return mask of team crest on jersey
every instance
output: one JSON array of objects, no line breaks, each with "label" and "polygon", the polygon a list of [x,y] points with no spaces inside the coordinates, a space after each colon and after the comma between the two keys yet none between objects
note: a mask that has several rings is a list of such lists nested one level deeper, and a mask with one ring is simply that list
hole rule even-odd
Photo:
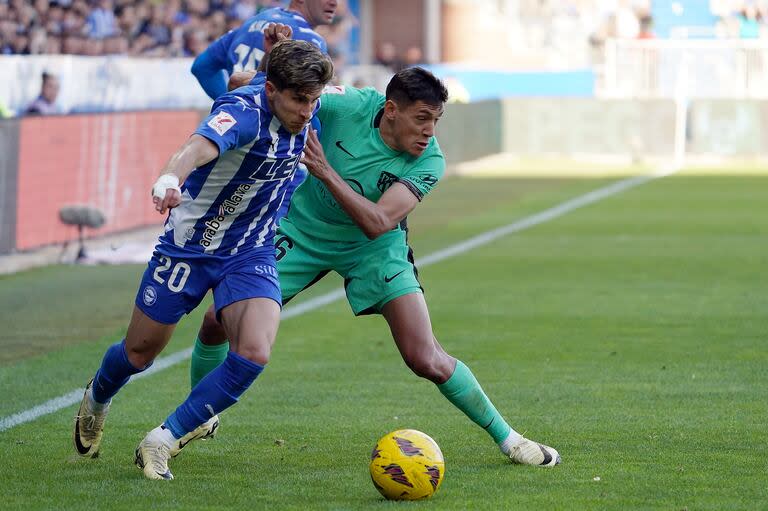
[{"label": "team crest on jersey", "polygon": [[377,185],[378,188],[382,193],[386,191],[392,184],[398,180],[397,176],[386,171],[382,171],[378,180]]},{"label": "team crest on jersey", "polygon": [[236,120],[227,112],[221,111],[216,116],[209,120],[208,125],[210,127],[220,135],[223,135],[236,124]]}]

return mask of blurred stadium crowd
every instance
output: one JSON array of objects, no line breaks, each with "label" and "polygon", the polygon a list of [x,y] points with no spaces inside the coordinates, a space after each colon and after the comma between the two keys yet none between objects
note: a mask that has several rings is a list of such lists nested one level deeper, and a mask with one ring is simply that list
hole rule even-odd
[{"label": "blurred stadium crowd", "polygon": [[[135,56],[176,57],[197,55],[212,41],[263,9],[288,4],[284,0],[0,0],[0,54],[61,54],[94,55],[125,54]],[[579,28],[578,32],[597,42],[611,37],[626,38],[654,38],[654,2],[650,0],[521,0],[518,4],[518,14],[523,24],[541,28],[541,38],[556,37],[559,30]],[[733,38],[768,37],[768,0],[698,0],[702,13],[706,12],[713,21],[700,35]],[[331,52],[345,58],[343,45],[331,27],[325,35],[330,36]],[[682,14],[682,10],[691,10],[690,3],[657,0],[656,5],[668,3],[672,14]],[[342,5],[336,27],[342,28],[348,15]]]},{"label": "blurred stadium crowd", "polygon": [[[22,54],[125,55],[151,57],[186,57],[198,55],[214,40],[261,10],[288,4],[285,0],[0,0],[0,54]],[[516,12],[512,13],[523,44],[529,47],[563,46],[572,48],[575,43],[599,46],[608,38],[704,37],[741,38],[768,37],[768,0],[520,0],[514,3],[498,1],[498,5],[513,5]],[[318,30],[328,39],[330,53],[341,67],[350,58],[346,35],[355,21],[342,1],[335,24]],[[395,69],[421,60],[421,48],[412,48],[397,57],[385,43],[376,50],[375,61]],[[673,25],[696,25],[692,32],[657,32],[656,25],[667,23],[662,17],[678,18]]]},{"label": "blurred stadium crowd", "polygon": [[[187,57],[199,55],[211,42],[231,29],[239,27],[246,19],[264,9],[286,5],[288,1],[270,0],[78,0],[0,0],[0,54],[65,54],[95,56],[100,55],[124,55],[148,57]],[[341,60],[345,48],[341,43],[333,45],[339,38],[335,32],[345,27],[349,20],[349,12],[341,5],[338,20],[324,32],[332,49]]]}]

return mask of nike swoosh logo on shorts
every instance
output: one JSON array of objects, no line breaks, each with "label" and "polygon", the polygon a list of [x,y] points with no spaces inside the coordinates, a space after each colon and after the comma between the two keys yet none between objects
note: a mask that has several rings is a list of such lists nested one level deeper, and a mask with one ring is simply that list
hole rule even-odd
[{"label": "nike swoosh logo on shorts", "polygon": [[392,280],[404,272],[406,270],[401,270],[401,271],[395,274],[390,277],[385,276],[384,280],[387,283],[391,282]]}]

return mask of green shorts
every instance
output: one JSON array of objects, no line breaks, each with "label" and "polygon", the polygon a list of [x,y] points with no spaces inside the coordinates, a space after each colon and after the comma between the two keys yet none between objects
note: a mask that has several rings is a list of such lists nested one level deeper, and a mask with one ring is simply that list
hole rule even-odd
[{"label": "green shorts", "polygon": [[346,296],[355,315],[379,313],[384,305],[397,297],[416,292],[423,292],[418,280],[411,250],[407,243],[405,230],[393,230],[365,243],[330,242],[316,239],[283,219],[275,237],[277,265],[284,304],[300,292],[310,287],[331,271],[335,271],[344,278]]}]

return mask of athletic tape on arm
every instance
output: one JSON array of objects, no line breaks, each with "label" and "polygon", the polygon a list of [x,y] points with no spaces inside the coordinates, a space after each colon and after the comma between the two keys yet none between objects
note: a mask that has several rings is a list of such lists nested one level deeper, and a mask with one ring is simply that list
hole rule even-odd
[{"label": "athletic tape on arm", "polygon": [[175,174],[162,174],[153,186],[152,191],[152,195],[162,200],[165,196],[167,190],[172,189],[178,191],[180,194],[179,179]]}]

